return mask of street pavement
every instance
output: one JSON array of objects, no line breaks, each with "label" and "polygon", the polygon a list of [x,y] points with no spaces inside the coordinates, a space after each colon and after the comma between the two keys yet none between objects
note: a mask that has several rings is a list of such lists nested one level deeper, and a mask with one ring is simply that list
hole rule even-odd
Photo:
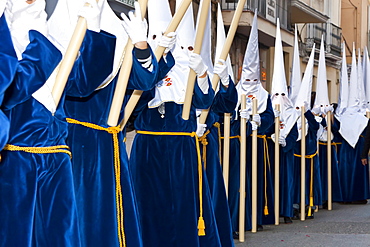
[{"label": "street pavement", "polygon": [[297,220],[293,220],[293,224],[284,224],[281,217],[279,226],[269,225],[264,226],[264,230],[256,233],[246,232],[245,237],[245,242],[241,243],[235,239],[235,247],[276,247],[281,246],[318,247],[323,246],[327,247],[331,246],[340,247],[361,247],[370,246],[370,201],[365,205],[344,204],[333,203],[333,210],[329,211],[321,208],[314,215],[315,218],[303,221]]}]

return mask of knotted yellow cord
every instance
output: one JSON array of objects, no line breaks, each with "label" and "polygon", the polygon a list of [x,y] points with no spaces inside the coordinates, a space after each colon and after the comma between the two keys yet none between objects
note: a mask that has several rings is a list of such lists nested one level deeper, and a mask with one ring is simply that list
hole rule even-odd
[{"label": "knotted yellow cord", "polygon": [[266,137],[266,135],[257,135],[258,138],[262,138],[263,139],[264,153],[264,186],[265,202],[264,211],[264,215],[269,215],[268,208],[267,188],[267,164],[270,171],[270,164],[268,150],[268,145]]},{"label": "knotted yellow cord", "polygon": [[3,150],[12,151],[21,151],[31,153],[43,154],[50,153],[64,153],[68,154],[72,159],[72,154],[68,149],[70,148],[66,145],[62,145],[43,147],[23,147],[10,144],[6,144]]},{"label": "knotted yellow cord", "polygon": [[198,137],[195,132],[187,133],[189,132],[163,132],[143,131],[137,131],[138,134],[156,135],[160,135],[181,136],[187,136],[194,137],[195,139],[198,162],[198,166],[199,190],[199,209],[198,230],[198,235],[201,236],[205,236],[205,223],[203,217],[202,193],[202,163],[200,154],[200,150]]},{"label": "knotted yellow cord", "polygon": [[208,130],[203,134],[204,135],[198,138],[201,143],[203,148],[202,157],[204,168],[205,170],[206,168],[206,155],[207,147],[208,143],[207,136],[210,132],[210,130]]},{"label": "knotted yellow cord", "polygon": [[[338,152],[338,146],[336,145],[340,145],[343,143],[339,142],[332,142],[331,145],[334,145],[336,149],[337,154]],[[320,145],[327,145],[327,142],[319,142]]]},{"label": "knotted yellow cord", "polygon": [[124,228],[124,219],[123,202],[121,184],[120,160],[119,151],[118,133],[120,132],[120,126],[112,127],[105,128],[98,125],[86,122],[82,122],[71,118],[66,118],[66,121],[71,124],[75,124],[84,126],[92,129],[105,131],[113,135],[114,157],[114,170],[115,174],[116,196],[117,219],[118,237],[120,247],[126,247]]},{"label": "knotted yellow cord", "polygon": [[220,123],[217,122],[212,125],[217,128],[218,132],[218,136],[219,148],[219,154],[220,164],[222,164],[222,151],[221,136],[221,132],[220,125],[221,127]]},{"label": "knotted yellow cord", "polygon": [[[313,157],[317,155],[318,151],[311,155],[307,155],[304,157],[310,159],[311,166],[311,170],[310,187],[310,198],[308,212],[307,216],[311,216],[312,215],[311,208],[312,208],[314,203],[313,200]],[[299,157],[301,157],[301,155],[295,154],[294,155],[294,156]]]},{"label": "knotted yellow cord", "polygon": [[[230,139],[233,139],[238,138],[240,141],[240,136],[238,135],[236,136],[230,136]],[[221,136],[220,139],[224,139],[225,138]]]}]

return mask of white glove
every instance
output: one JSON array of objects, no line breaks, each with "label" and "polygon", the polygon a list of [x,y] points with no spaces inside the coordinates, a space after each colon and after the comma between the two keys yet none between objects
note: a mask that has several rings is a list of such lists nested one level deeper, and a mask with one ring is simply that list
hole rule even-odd
[{"label": "white glove", "polygon": [[279,144],[283,147],[287,146],[286,145],[286,141],[284,137],[279,137],[278,140]]},{"label": "white glove", "polygon": [[129,18],[123,13],[121,13],[121,17],[123,18],[122,25],[132,41],[133,44],[144,41],[146,42],[147,40],[147,34],[148,26],[147,22],[145,18],[143,19],[142,17],[139,3],[136,1],[134,2],[135,10],[135,15],[133,11],[128,12]]},{"label": "white glove", "polygon": [[305,111],[306,113],[310,108],[310,107],[309,103],[305,101],[304,103]]},{"label": "white glove", "polygon": [[226,65],[224,60],[220,59],[219,59],[217,63],[215,64],[214,69],[214,74],[218,74],[218,77],[219,75],[221,81],[224,86],[228,86],[229,82],[229,77],[227,65]]},{"label": "white glove", "polygon": [[165,47],[165,49],[164,53],[166,54],[170,51],[171,51],[174,46],[176,42],[176,34],[175,32],[171,32],[166,35],[167,36],[163,35],[161,38],[159,42],[159,46]]},{"label": "white glove", "polygon": [[247,122],[250,118],[249,112],[248,109],[245,109],[243,110],[238,111],[240,112],[240,117],[246,119]]},{"label": "white glove", "polygon": [[252,117],[252,121],[254,121],[259,127],[261,124],[261,118],[259,114],[254,114]]},{"label": "white glove", "polygon": [[198,121],[197,123],[197,128],[196,133],[198,137],[204,136],[202,135],[205,133],[207,125],[205,124],[200,124]]},{"label": "white glove", "polygon": [[280,117],[280,111],[275,109],[274,110],[274,116],[275,118]]},{"label": "white glove", "polygon": [[207,70],[208,69],[206,65],[204,63],[200,55],[195,53],[190,53],[189,62],[189,67],[195,71],[198,76],[202,76]]},{"label": "white glove", "polygon": [[258,125],[253,121],[250,121],[252,127],[252,131],[257,130],[258,129]]},{"label": "white glove", "polygon": [[271,139],[275,144],[275,133],[274,133],[272,134],[271,135]]},{"label": "white glove", "polygon": [[321,112],[321,107],[317,106],[316,106],[312,108],[311,112],[316,115],[319,115]]},{"label": "white glove", "polygon": [[96,2],[98,1],[95,0],[85,0],[85,4],[80,8],[77,15],[81,17],[85,18],[87,24],[87,28],[92,31],[99,32],[100,32],[100,25],[101,11],[101,7],[103,3],[103,1]]},{"label": "white glove", "polygon": [[326,116],[329,111],[332,112],[334,111],[334,109],[332,105],[328,105],[330,106],[325,106],[324,109],[324,113]]}]

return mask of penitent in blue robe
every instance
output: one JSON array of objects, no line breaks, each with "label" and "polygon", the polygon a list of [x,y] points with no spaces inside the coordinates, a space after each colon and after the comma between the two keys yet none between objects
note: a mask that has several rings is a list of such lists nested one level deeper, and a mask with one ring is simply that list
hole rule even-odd
[{"label": "penitent in blue robe", "polygon": [[[142,247],[142,242],[135,195],[132,183],[131,173],[128,166],[128,160],[123,132],[118,133],[120,164],[120,169],[119,173],[123,202],[117,201],[116,194],[118,188],[119,178],[115,171],[113,135],[104,130],[99,130],[86,127],[82,125],[70,123],[68,127],[68,143],[73,154],[72,163],[81,238],[82,246],[119,246],[125,237],[126,246]],[[72,86],[67,88],[67,96],[65,104],[67,118],[98,125],[104,128],[108,128],[107,121],[113,96],[115,91],[118,75],[105,87],[96,91],[100,83],[106,78],[100,78],[100,82],[91,78],[82,92]],[[153,69],[151,73],[139,63],[136,56],[138,49],[134,48],[133,53],[133,63],[127,89],[149,90],[155,85],[158,71],[158,64],[150,49],[141,51],[152,55]],[[119,240],[118,224],[119,220],[117,216],[121,206],[123,210],[123,236]],[[111,50],[107,52],[95,52],[96,57],[113,59],[114,44],[110,44]],[[88,69],[86,73],[92,76],[108,75],[101,70]],[[126,94],[123,106],[125,105],[130,95]],[[112,68],[111,62],[106,69],[110,72]]]},{"label": "penitent in blue robe", "polygon": [[[280,216],[289,217],[293,217],[293,198],[294,166],[294,149],[298,135],[298,131],[296,123],[292,128],[289,133],[285,139],[286,143],[285,147],[279,146],[279,166],[280,170],[279,175],[279,197],[279,208]],[[269,148],[270,160],[272,168],[272,174],[274,174],[275,168],[275,143],[269,138],[268,140]],[[276,131],[272,125],[268,131],[269,136]]]},{"label": "penitent in blue robe", "polygon": [[[195,109],[206,109],[210,107],[214,97],[214,93],[209,82],[210,89],[207,94],[203,94],[196,82],[193,97],[189,120],[182,120],[182,105],[171,102],[164,103],[164,112],[160,113],[158,108],[148,108],[147,103],[137,117],[135,123],[135,128],[138,132],[135,137],[131,150],[130,161],[141,221],[143,240],[143,247],[149,247],[154,246],[169,247],[178,246],[191,247],[203,246],[201,247],[221,246],[206,174],[201,168],[203,178],[202,183],[202,206],[205,225],[205,236],[198,236],[197,224],[200,213],[198,171],[199,167],[196,146],[196,138],[189,136],[179,135],[175,132],[186,133],[195,133],[197,126]],[[156,135],[141,133],[139,131],[162,132],[170,132],[176,135]],[[147,97],[143,95],[142,99],[152,99],[153,94],[148,93]]]},{"label": "penitent in blue robe", "polygon": [[[319,159],[317,153],[317,132],[319,128],[319,123],[316,121],[314,116],[311,111],[307,111],[304,115],[308,122],[308,129],[306,137],[306,164],[305,166],[306,170],[306,181],[305,185],[306,193],[306,204],[309,204],[310,193],[311,175],[311,161],[313,164],[313,205],[322,205],[322,191]],[[301,157],[295,157],[294,184],[294,203],[300,203],[301,164]],[[297,155],[301,156],[301,139],[296,144],[294,152],[295,156]],[[315,155],[311,158],[307,158],[310,155]]]},{"label": "penitent in blue robe", "polygon": [[205,136],[207,141],[206,150],[206,161],[204,164],[206,172],[216,219],[219,236],[223,247],[234,246],[229,208],[228,205],[220,160],[221,158],[219,141],[220,139],[219,127],[213,125],[219,123],[220,115],[233,112],[237,103],[237,92],[234,83],[230,80],[229,86],[226,90],[220,83],[220,90],[217,92],[206,122],[209,133]]},{"label": "penitent in blue robe", "polygon": [[[9,30],[4,13],[0,19],[0,35],[1,39],[0,52],[0,62],[1,66],[0,71],[0,107],[2,104],[5,91],[13,80],[17,68],[18,60],[14,49]],[[8,139],[9,135],[9,120],[0,109],[0,126],[1,124],[0,133],[0,149],[1,151]]]},{"label": "penitent in blue robe", "polygon": [[[266,181],[265,178],[265,167],[264,158],[268,156],[268,152],[265,149],[265,138],[258,138],[257,141],[257,204],[257,225],[274,224],[274,211],[273,207],[274,203],[273,196],[273,182],[271,176],[271,170],[268,164],[266,162]],[[229,204],[231,213],[233,230],[234,231],[238,232],[239,210],[239,198],[240,176],[240,147],[238,150],[234,150],[231,152],[239,152],[239,154],[230,153],[229,192]],[[250,122],[247,122],[247,153],[246,184],[246,197],[245,230],[249,230],[252,228],[251,221],[251,191],[252,193],[251,183],[252,137],[251,136],[252,130]],[[260,114],[261,120],[261,124],[258,129],[258,135],[261,137],[265,135],[267,129],[274,123],[274,115],[270,98],[268,98],[266,110]],[[231,130],[231,135],[237,134],[240,135],[240,121],[236,121],[239,123],[232,123]],[[265,199],[265,192],[267,192],[267,203],[269,214],[264,216]],[[230,150],[237,148],[238,144],[235,140],[231,139]],[[265,187],[265,180],[266,182],[266,190]]]},{"label": "penitent in blue robe", "polygon": [[369,164],[363,166],[361,160],[361,154],[363,149],[364,141],[364,136],[366,132],[366,128],[365,128],[358,140],[354,148],[348,144],[348,142],[343,139],[340,149],[339,166],[339,170],[341,185],[343,200],[345,202],[349,202],[363,200],[370,198],[369,180]]},{"label": "penitent in blue robe", "polygon": [[[339,145],[335,141],[333,135],[333,139],[331,143],[331,164],[332,170],[331,168],[332,180],[332,201],[337,202],[342,202],[342,194],[340,177],[338,164],[337,149],[337,145]],[[327,142],[319,140],[319,159],[321,176],[322,194],[322,200],[327,202],[328,198],[328,167]],[[332,133],[338,133],[339,129],[339,124],[332,124]],[[321,123],[325,128],[327,126],[325,118],[324,117]]]},{"label": "penitent in blue robe", "polygon": [[[8,151],[2,150],[2,160],[0,167],[0,216],[2,224],[0,226],[0,246],[79,246],[77,219],[70,158],[67,153],[35,154],[22,151]],[[65,138],[67,134],[66,122],[62,121],[63,111],[60,107],[55,116],[33,97],[30,95],[44,84],[61,59],[61,53],[41,34],[36,31],[29,31],[30,42],[23,54],[18,66],[14,80],[6,92],[3,103],[4,112],[11,122],[8,144],[26,147],[45,147],[57,145],[65,145]]]}]

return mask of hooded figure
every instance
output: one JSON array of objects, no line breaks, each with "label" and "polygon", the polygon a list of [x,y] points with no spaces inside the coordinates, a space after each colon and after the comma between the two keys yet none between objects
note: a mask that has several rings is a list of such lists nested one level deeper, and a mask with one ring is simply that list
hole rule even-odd
[{"label": "hooded figure", "polygon": [[[214,98],[214,93],[207,75],[207,68],[204,64],[200,55],[191,53],[194,40],[188,39],[194,35],[194,25],[192,13],[186,13],[183,18],[178,29],[177,38],[173,53],[175,64],[163,79],[159,77],[155,88],[148,92],[144,92],[137,108],[138,114],[135,123],[136,134],[132,145],[130,157],[130,165],[137,198],[143,238],[143,246],[153,246],[153,242],[159,246],[221,246],[220,238],[216,221],[206,174],[201,161],[197,135],[196,109],[206,109],[210,107]],[[189,120],[182,119],[181,114],[190,67],[194,70],[197,75]],[[168,7],[168,1],[149,0],[156,3],[148,6],[149,16],[152,11]],[[158,22],[149,23],[149,29],[153,24],[157,26]],[[192,5],[188,10],[192,11]]]}]

